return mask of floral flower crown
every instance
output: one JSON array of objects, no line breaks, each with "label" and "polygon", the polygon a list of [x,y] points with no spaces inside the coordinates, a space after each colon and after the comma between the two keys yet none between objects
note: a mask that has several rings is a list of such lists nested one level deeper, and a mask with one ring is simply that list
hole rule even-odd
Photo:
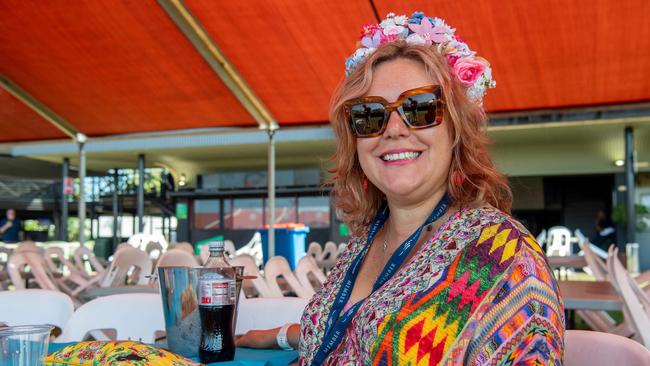
[{"label": "floral flower crown", "polygon": [[404,40],[409,44],[418,45],[434,45],[439,52],[447,59],[453,74],[457,77],[461,84],[467,88],[467,95],[473,101],[481,105],[483,97],[486,93],[488,88],[494,88],[497,84],[492,78],[492,73],[489,63],[483,58],[476,56],[476,52],[472,51],[465,42],[455,35],[455,29],[448,26],[442,19],[427,17],[421,12],[414,12],[410,18],[404,15],[397,16],[393,13],[389,13],[386,18],[380,24],[372,24],[364,26],[360,38],[361,45],[356,50],[346,61],[346,77],[350,75],[352,71],[380,46],[389,42]]}]

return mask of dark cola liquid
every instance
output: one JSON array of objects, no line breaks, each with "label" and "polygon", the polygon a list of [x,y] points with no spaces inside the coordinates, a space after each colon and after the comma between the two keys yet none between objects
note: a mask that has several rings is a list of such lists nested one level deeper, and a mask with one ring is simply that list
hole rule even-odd
[{"label": "dark cola liquid", "polygon": [[236,345],[235,344],[233,324],[234,309],[234,305],[226,305],[222,306],[199,306],[199,310],[201,319],[202,330],[199,351],[200,362],[205,364],[222,361],[230,361],[234,359]]}]

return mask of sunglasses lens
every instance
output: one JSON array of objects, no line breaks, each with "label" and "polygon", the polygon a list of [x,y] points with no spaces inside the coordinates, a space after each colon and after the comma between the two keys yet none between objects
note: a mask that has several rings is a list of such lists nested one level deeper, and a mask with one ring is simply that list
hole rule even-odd
[{"label": "sunglasses lens", "polygon": [[380,103],[371,102],[367,103],[361,103],[350,106],[350,112],[351,124],[356,135],[361,136],[365,136],[379,133],[382,130],[385,118],[385,107]]},{"label": "sunglasses lens", "polygon": [[439,123],[439,119],[437,111],[437,97],[432,93],[424,93],[410,96],[403,101],[402,109],[410,125],[416,128],[427,127],[435,125]]}]

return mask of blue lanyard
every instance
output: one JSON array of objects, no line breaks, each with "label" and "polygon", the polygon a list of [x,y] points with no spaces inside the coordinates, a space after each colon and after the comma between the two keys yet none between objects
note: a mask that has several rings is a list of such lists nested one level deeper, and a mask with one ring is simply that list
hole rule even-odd
[{"label": "blue lanyard", "polygon": [[[361,300],[341,315],[342,310],[348,302],[361,265],[370,245],[388,217],[389,211],[387,205],[383,205],[376,215],[371,224],[365,246],[354,260],[347,272],[330,311],[321,345],[315,354],[311,366],[321,366],[326,358],[340,343],[349,324],[367,297]],[[425,222],[401,244],[391,257],[373,285],[372,294],[388,281],[402,265],[417,242],[424,227],[438,220],[447,210],[449,206],[449,195],[445,193]]]}]

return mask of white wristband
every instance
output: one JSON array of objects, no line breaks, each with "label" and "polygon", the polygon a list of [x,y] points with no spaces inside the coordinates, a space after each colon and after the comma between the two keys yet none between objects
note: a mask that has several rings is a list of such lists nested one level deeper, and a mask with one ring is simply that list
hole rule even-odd
[{"label": "white wristband", "polygon": [[292,323],[288,323],[283,326],[280,329],[277,335],[276,336],[276,341],[279,347],[283,349],[284,350],[294,350],[294,349],[288,342],[287,336],[287,332]]}]

